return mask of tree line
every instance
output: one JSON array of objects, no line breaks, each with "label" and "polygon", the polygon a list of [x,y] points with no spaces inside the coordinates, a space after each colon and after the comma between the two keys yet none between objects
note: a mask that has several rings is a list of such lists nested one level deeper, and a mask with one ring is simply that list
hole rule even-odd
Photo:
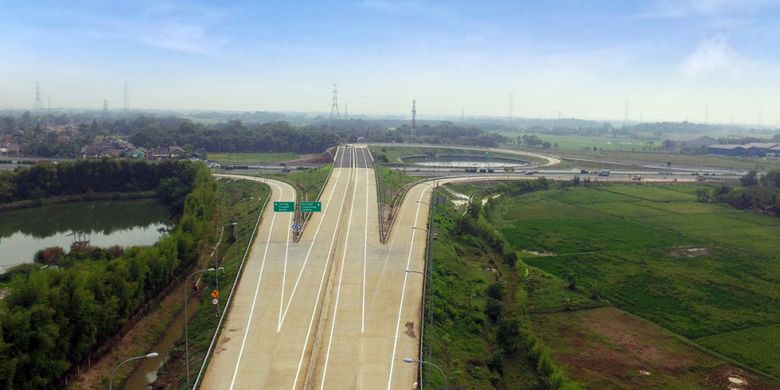
[{"label": "tree line", "polygon": [[[496,133],[487,132],[475,126],[461,126],[448,121],[438,122],[420,122],[414,136],[411,128],[404,119],[395,121],[355,119],[295,125],[285,121],[258,122],[243,122],[237,119],[223,120],[214,123],[199,121],[173,115],[163,116],[143,115],[123,117],[118,119],[98,118],[64,114],[38,117],[25,113],[17,117],[8,115],[0,116],[0,134],[12,136],[24,145],[23,153],[43,157],[73,157],[78,154],[81,147],[90,143],[98,136],[118,136],[126,138],[137,147],[151,148],[178,145],[191,152],[274,152],[319,153],[336,144],[361,140],[376,142],[411,142],[467,145],[493,147],[508,141],[506,137]],[[59,125],[59,130],[51,130]]]},{"label": "tree line", "polygon": [[750,171],[740,179],[740,186],[734,186],[722,185],[710,190],[702,189],[698,190],[698,200],[704,202],[711,201],[715,201],[728,204],[736,208],[744,210],[753,210],[772,215],[780,216],[780,169],[773,169],[763,175],[759,175],[756,171]]},{"label": "tree line", "polygon": [[[179,194],[180,199],[163,197],[170,205],[181,204],[175,228],[152,246],[131,248],[105,256],[88,256],[88,260],[72,262],[68,267],[39,269],[15,275],[10,284],[10,292],[2,302],[0,320],[0,389],[35,389],[58,385],[63,376],[114,336],[143,305],[158,294],[196,261],[200,242],[205,238],[216,201],[216,186],[204,165],[185,162],[154,164],[105,160],[42,166],[14,173],[10,179],[10,193],[19,198],[85,191],[126,191],[130,189],[159,189],[167,184],[167,195]],[[112,178],[112,174],[120,174],[127,182]],[[87,172],[83,177],[74,172]]]}]

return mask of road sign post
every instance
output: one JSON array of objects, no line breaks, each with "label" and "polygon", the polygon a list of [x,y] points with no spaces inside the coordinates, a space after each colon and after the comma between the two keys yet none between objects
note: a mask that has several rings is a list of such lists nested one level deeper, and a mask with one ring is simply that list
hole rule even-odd
[{"label": "road sign post", "polygon": [[295,210],[295,202],[274,202],[274,212],[294,212]]},{"label": "road sign post", "polygon": [[305,202],[300,202],[300,208],[301,212],[321,212],[321,202],[317,201],[303,201]]}]

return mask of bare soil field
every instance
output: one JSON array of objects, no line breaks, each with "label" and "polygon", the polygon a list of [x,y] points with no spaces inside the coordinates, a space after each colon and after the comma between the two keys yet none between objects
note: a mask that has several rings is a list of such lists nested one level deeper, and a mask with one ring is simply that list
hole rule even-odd
[{"label": "bare soil field", "polygon": [[587,310],[538,315],[533,316],[533,329],[551,347],[555,359],[566,364],[569,376],[590,389],[616,388],[621,389],[656,388],[695,389],[772,389],[778,386],[732,365],[723,362],[698,350],[662,328],[616,308],[599,308]]}]

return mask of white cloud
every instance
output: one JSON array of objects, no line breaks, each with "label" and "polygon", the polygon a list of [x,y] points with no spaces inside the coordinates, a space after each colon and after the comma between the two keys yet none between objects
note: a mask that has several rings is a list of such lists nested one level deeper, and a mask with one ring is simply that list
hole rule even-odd
[{"label": "white cloud", "polygon": [[148,45],[184,53],[193,54],[207,54],[214,48],[215,42],[208,37],[203,26],[173,22],[169,22],[160,25],[149,30],[141,37],[141,41]]},{"label": "white cloud", "polygon": [[753,13],[768,8],[779,7],[780,3],[776,0],[654,0],[638,15],[641,17],[654,19],[677,18],[682,18],[694,16],[712,16]]},{"label": "white cloud", "polygon": [[756,62],[746,57],[739,53],[721,36],[715,37],[701,42],[694,52],[685,58],[680,67],[681,72],[687,77],[692,78],[699,78],[711,76],[724,76],[739,77],[747,74],[756,67]]}]

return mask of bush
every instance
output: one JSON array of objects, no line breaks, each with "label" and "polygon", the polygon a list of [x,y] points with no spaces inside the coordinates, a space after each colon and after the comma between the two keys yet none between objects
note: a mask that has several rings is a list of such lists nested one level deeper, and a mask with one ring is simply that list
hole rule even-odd
[{"label": "bush", "polygon": [[65,254],[64,248],[60,247],[50,247],[37,251],[34,257],[34,262],[39,263],[50,265],[56,264]]}]

